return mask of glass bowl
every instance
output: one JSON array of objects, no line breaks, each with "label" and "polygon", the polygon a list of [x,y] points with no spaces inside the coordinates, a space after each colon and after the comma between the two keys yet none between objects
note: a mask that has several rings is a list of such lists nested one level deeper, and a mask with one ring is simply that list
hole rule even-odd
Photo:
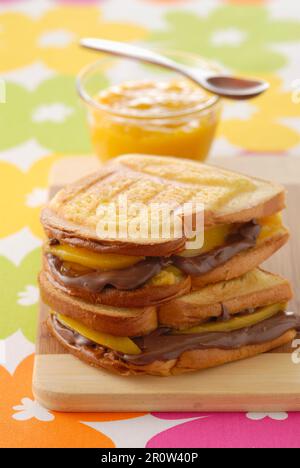
[{"label": "glass bowl", "polygon": [[[80,96],[87,107],[88,119],[92,142],[96,153],[102,162],[122,154],[135,153],[173,156],[187,158],[200,161],[204,161],[207,157],[214,138],[216,129],[220,119],[221,101],[217,96],[206,94],[205,98],[189,108],[172,107],[156,113],[155,107],[146,112],[130,109],[105,105],[99,97],[108,86],[122,86],[126,82],[143,82],[176,83],[185,81],[192,90],[196,90],[196,86],[182,77],[179,73],[121,58],[110,57],[101,59],[83,69],[77,79],[77,89]],[[210,69],[218,69],[197,55],[175,51],[169,52],[162,53],[179,62],[190,66]],[[144,97],[142,88],[139,96]]]}]

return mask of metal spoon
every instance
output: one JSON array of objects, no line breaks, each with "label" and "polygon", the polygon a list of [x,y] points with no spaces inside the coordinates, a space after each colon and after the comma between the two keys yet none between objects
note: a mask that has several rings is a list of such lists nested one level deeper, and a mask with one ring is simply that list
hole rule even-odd
[{"label": "metal spoon", "polygon": [[126,43],[93,38],[84,38],[80,40],[80,45],[87,48],[107,53],[164,67],[180,73],[211,93],[224,97],[237,100],[245,99],[249,99],[259,95],[269,88],[269,84],[263,80],[243,78],[236,77],[224,74],[218,74],[213,72],[187,66],[176,62],[155,52]]}]

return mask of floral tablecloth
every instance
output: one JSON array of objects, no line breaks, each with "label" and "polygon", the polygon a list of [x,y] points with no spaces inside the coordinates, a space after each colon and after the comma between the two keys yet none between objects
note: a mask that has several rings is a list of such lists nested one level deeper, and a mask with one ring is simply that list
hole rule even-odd
[{"label": "floral tablecloth", "polygon": [[[228,156],[277,153],[279,157],[300,156],[300,3],[294,0],[105,0],[98,1],[44,0],[0,0],[0,207],[0,275],[1,279],[0,344],[0,447],[200,447],[300,447],[300,414],[215,414],[211,413],[119,414],[61,414],[48,411],[33,400],[31,384],[38,298],[36,278],[39,268],[42,233],[38,218],[40,209],[46,199],[48,175],[52,165],[64,156],[91,152],[84,112],[75,93],[74,78],[81,67],[95,59],[95,55],[77,47],[78,38],[85,35],[102,37],[186,50],[201,54],[237,72],[257,74],[272,83],[269,93],[250,102],[229,103],[225,106],[223,118],[213,150],[214,155]],[[109,69],[105,78],[109,82]]]}]

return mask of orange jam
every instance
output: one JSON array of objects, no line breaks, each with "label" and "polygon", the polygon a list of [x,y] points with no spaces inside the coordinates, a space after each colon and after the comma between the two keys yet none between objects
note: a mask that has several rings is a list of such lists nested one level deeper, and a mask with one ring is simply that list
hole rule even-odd
[{"label": "orange jam", "polygon": [[98,105],[90,110],[90,124],[93,144],[101,160],[105,161],[121,154],[134,153],[168,155],[188,158],[201,161],[206,158],[213,140],[215,132],[219,119],[220,107],[218,98],[210,95],[200,88],[185,80],[179,81],[148,81],[132,81],[108,88],[94,98]]}]

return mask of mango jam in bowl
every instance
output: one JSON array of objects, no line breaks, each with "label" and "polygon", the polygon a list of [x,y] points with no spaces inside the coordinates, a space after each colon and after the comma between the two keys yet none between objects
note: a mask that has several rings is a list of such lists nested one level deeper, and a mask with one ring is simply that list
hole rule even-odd
[{"label": "mango jam in bowl", "polygon": [[[77,83],[78,92],[88,108],[88,121],[93,145],[96,153],[103,162],[124,153],[136,153],[178,156],[201,161],[207,158],[220,118],[221,103],[219,98],[210,94],[175,72],[166,71],[159,67],[148,66],[124,59],[102,59],[87,67],[80,73]],[[176,60],[194,67],[212,68],[212,66],[193,54],[174,52],[167,54]]]}]

